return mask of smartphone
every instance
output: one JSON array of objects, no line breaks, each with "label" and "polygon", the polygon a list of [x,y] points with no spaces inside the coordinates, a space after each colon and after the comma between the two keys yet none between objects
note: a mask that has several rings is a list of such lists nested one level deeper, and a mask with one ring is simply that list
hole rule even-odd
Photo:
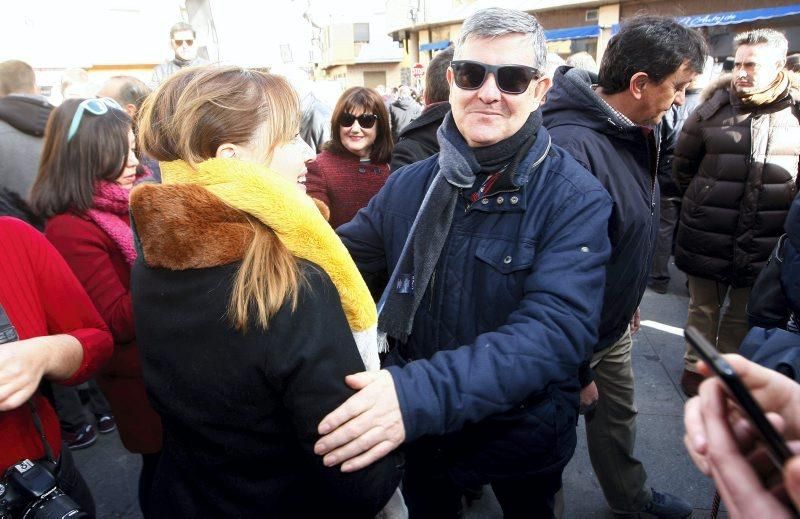
[{"label": "smartphone", "polygon": [[777,468],[782,469],[786,461],[793,455],[783,438],[767,419],[765,414],[759,405],[733,368],[716,350],[704,336],[694,326],[688,326],[685,331],[685,337],[690,345],[700,357],[724,383],[729,393],[739,405],[763,439],[767,446],[770,457]]}]

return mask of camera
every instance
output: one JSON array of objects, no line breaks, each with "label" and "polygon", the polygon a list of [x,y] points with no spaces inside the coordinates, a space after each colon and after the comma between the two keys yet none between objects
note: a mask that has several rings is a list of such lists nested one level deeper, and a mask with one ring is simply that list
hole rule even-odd
[{"label": "camera", "polygon": [[46,468],[42,462],[35,462],[26,459],[9,468],[0,482],[0,519],[68,519],[89,518],[88,514],[81,511],[76,503],[59,488],[51,471]]}]

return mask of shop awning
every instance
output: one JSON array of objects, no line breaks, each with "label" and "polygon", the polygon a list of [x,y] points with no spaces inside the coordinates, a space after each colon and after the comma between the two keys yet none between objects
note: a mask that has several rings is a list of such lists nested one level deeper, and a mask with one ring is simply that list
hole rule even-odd
[{"label": "shop awning", "polygon": [[800,14],[800,4],[793,5],[746,10],[742,11],[722,12],[709,14],[679,17],[677,19],[680,23],[688,27],[696,27],[715,26],[744,23],[753,21]]},{"label": "shop awning", "polygon": [[445,49],[451,45],[451,40],[440,40],[438,41],[421,44],[419,48],[421,52],[422,51],[434,51],[441,50]]},{"label": "shop awning", "polygon": [[594,25],[592,26],[584,26],[558,29],[546,30],[545,33],[546,40],[549,42],[554,41],[569,40],[587,38],[595,38],[599,36],[601,32],[600,26]]}]

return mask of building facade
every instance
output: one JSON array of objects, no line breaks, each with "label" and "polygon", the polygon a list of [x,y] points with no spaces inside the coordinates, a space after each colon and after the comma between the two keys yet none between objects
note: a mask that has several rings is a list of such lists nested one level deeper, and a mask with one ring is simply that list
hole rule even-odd
[{"label": "building facade", "polygon": [[402,45],[404,52],[402,67],[412,67],[416,63],[427,65],[435,53],[457,40],[463,20],[478,9],[499,6],[523,10],[535,15],[546,30],[549,51],[565,57],[577,52],[586,51],[593,55],[599,63],[609,40],[616,32],[621,21],[639,14],[654,14],[674,16],[683,24],[701,30],[709,43],[711,55],[719,61],[732,54],[732,38],[737,33],[755,28],[766,27],[774,28],[785,33],[790,43],[790,52],[800,52],[800,4],[787,0],[620,0],[613,1],[559,0],[530,1],[511,0],[386,0],[388,20],[391,36]]}]

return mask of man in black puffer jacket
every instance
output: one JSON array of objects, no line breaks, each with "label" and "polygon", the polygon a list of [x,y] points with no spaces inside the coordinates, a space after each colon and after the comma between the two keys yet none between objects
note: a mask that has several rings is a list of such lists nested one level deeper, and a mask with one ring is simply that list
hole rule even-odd
[{"label": "man in black puffer jacket", "polygon": [[[783,230],[783,225],[795,193],[800,153],[800,127],[797,104],[800,100],[800,77],[783,70],[788,44],[783,34],[773,30],[759,29],[735,36],[734,43],[737,48],[733,76],[724,76],[703,95],[703,103],[685,123],[673,163],[676,180],[684,196],[675,251],[676,266],[688,274],[690,296],[688,324],[696,327],[723,353],[736,353],[747,331],[746,304],[752,286]],[[695,394],[702,377],[696,373],[696,356],[687,348],[681,385],[687,395]],[[730,302],[722,309],[726,297]]]},{"label": "man in black puffer jacket", "polygon": [[612,251],[606,270],[606,280],[598,341],[588,362],[594,373],[594,382],[588,369],[582,373],[581,404],[586,405],[596,399],[598,407],[586,415],[587,440],[591,461],[608,503],[615,513],[634,515],[644,512],[663,518],[688,517],[693,510],[690,504],[676,497],[655,491],[646,486],[647,475],[643,466],[633,455],[635,439],[634,379],[631,367],[632,335],[638,328],[638,307],[644,292],[653,256],[659,224],[657,171],[659,160],[659,123],[674,104],[682,105],[686,88],[703,68],[707,49],[700,35],[667,18],[642,17],[630,20],[610,42],[601,63],[599,77],[587,71],[566,67],[557,70],[543,110],[545,126],[550,130],[554,143],[566,149],[604,185],[614,202],[608,230]]}]

